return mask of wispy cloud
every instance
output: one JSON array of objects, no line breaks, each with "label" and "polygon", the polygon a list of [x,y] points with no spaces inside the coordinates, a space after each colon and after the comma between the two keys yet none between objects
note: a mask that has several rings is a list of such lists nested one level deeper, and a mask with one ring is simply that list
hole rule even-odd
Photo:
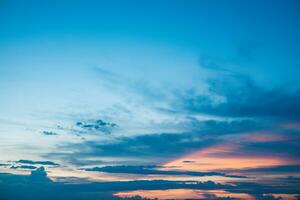
[{"label": "wispy cloud", "polygon": [[228,76],[223,80],[218,80],[214,79],[209,81],[209,85],[207,94],[195,94],[188,92],[178,95],[178,103],[175,104],[177,108],[182,108],[182,112],[208,114],[217,116],[238,117],[260,117],[277,118],[285,120],[299,120],[300,116],[298,111],[300,110],[299,104],[300,96],[300,91],[289,91],[289,89],[282,88],[274,89],[265,89],[254,82],[250,77],[243,75],[235,75],[233,76]]},{"label": "wispy cloud", "polygon": [[56,163],[51,161],[40,161],[24,160],[19,160],[15,162],[18,162],[16,163],[26,164],[41,165],[47,165],[54,166],[58,166],[60,165]]},{"label": "wispy cloud", "polygon": [[101,172],[112,173],[120,173],[131,174],[152,175],[171,175],[175,176],[178,175],[195,176],[199,177],[204,176],[221,176],[235,178],[247,178],[244,176],[240,176],[230,175],[220,172],[205,172],[193,171],[189,171],[169,170],[171,169],[164,170],[156,169],[159,168],[163,168],[163,166],[127,166],[124,165],[120,166],[112,166],[96,167],[84,169],[87,171]]}]

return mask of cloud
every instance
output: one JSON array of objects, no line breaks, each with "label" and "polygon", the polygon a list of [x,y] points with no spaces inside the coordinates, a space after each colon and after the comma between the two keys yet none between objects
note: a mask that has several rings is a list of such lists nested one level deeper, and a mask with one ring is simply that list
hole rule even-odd
[{"label": "cloud", "polygon": [[[165,162],[166,158],[173,159],[196,150],[210,146],[223,141],[223,136],[234,134],[242,134],[249,131],[260,130],[263,126],[262,124],[253,120],[233,120],[229,121],[211,120],[200,121],[194,118],[189,118],[187,122],[177,125],[184,129],[188,130],[187,132],[177,133],[142,134],[135,136],[124,136],[114,137],[111,141],[101,142],[90,140],[84,141],[80,143],[63,143],[56,146],[57,152],[52,152],[44,156],[47,158],[58,158],[70,161],[74,164],[78,163],[85,164],[81,162],[86,159],[84,158],[103,156],[101,157],[120,158],[133,158],[136,160],[149,160],[148,157],[155,163],[163,160]],[[69,152],[67,153],[61,153],[61,150]]]},{"label": "cloud", "polygon": [[256,199],[263,200],[283,200],[283,198],[281,197],[275,197],[274,195],[266,194],[257,194],[259,195],[254,195]]},{"label": "cloud", "polygon": [[5,163],[0,163],[0,166],[7,167],[5,166],[9,166],[9,164]]},{"label": "cloud", "polygon": [[37,167],[36,166],[28,165],[22,165],[18,166],[12,166],[9,168],[14,169],[36,169]]},{"label": "cloud", "polygon": [[195,176],[199,177],[200,176],[222,176],[226,177],[243,178],[247,178],[243,176],[239,176],[229,175],[219,172],[206,172],[186,171],[167,170],[163,170],[155,169],[161,167],[159,166],[126,166],[122,165],[124,166],[110,166],[98,167],[88,168],[84,170],[89,171],[103,172],[110,173],[121,173],[132,174],[153,175],[174,175],[174,176],[178,175]]},{"label": "cloud", "polygon": [[290,136],[289,135],[288,140],[278,141],[253,142],[249,141],[245,141],[242,143],[244,143],[240,150],[240,151],[244,153],[244,155],[252,155],[256,154],[261,155],[267,155],[275,157],[288,158],[299,162],[299,158],[300,150],[299,148],[300,144],[300,137],[298,136],[294,137]]},{"label": "cloud", "polygon": [[24,160],[19,160],[15,162],[19,163],[24,164],[41,165],[47,165],[54,166],[58,166],[60,165],[56,163],[51,161],[40,161]]},{"label": "cloud", "polygon": [[31,173],[30,175],[17,175],[4,173],[0,173],[0,198],[7,200],[28,199],[32,200],[45,199],[45,200],[56,199],[60,200],[67,199],[81,200],[112,199],[120,199],[112,194],[123,191],[146,190],[157,190],[180,189],[188,189],[203,190],[209,193],[214,190],[223,190],[232,193],[244,193],[253,196],[258,196],[274,194],[300,194],[299,188],[299,184],[296,184],[291,187],[286,187],[283,181],[281,185],[267,185],[250,182],[234,182],[227,184],[222,184],[211,181],[202,182],[194,181],[172,181],[156,180],[150,181],[146,180],[132,181],[94,182],[71,184],[64,182],[55,182],[47,178],[47,174],[43,168],[39,168]]},{"label": "cloud", "polygon": [[89,131],[100,131],[105,133],[109,133],[111,132],[113,128],[117,127],[117,124],[103,121],[103,120],[100,119],[93,122],[88,123],[82,122],[78,122],[77,121],[76,126]]},{"label": "cloud", "polygon": [[185,160],[182,162],[187,163],[194,163],[196,161]]},{"label": "cloud", "polygon": [[35,170],[31,171],[30,178],[31,181],[36,182],[50,182],[50,179],[48,177],[44,167],[42,167],[44,166],[40,167]]},{"label": "cloud", "polygon": [[179,134],[164,133],[160,134],[149,134],[131,137],[120,137],[108,143],[100,143],[96,141],[87,141],[80,143],[69,143],[60,145],[56,148],[59,150],[71,150],[70,153],[53,152],[46,155],[46,157],[55,158],[59,157],[61,159],[68,159],[72,158],[72,161],[92,157],[105,157],[123,159],[133,158],[135,160],[139,159],[144,161],[155,162],[173,158],[209,145],[216,142],[216,139],[212,138],[202,138],[201,135],[184,133]]},{"label": "cloud", "polygon": [[300,173],[300,165],[281,165],[279,166],[265,167],[257,168],[253,168],[241,170],[239,171],[248,172],[256,172],[273,173]]},{"label": "cloud", "polygon": [[49,136],[53,135],[57,135],[58,134],[52,131],[43,131],[42,133],[45,135]]},{"label": "cloud", "polygon": [[173,107],[178,110],[180,108],[179,112],[198,113],[228,117],[261,117],[276,118],[288,120],[299,120],[300,118],[300,95],[300,90],[292,91],[288,89],[268,89],[258,86],[252,79],[247,76],[238,74],[235,74],[228,76],[224,79],[213,79],[208,81],[208,91],[204,94],[199,94],[195,91],[191,90],[185,92],[177,95],[177,100]]},{"label": "cloud", "polygon": [[236,193],[237,192],[250,194],[254,196],[259,196],[269,194],[300,194],[299,183],[291,185],[286,185],[287,182],[280,181],[282,182],[279,185],[275,183],[263,184],[258,183],[254,182],[231,182],[228,184],[233,184],[233,188],[228,189],[227,191]]},{"label": "cloud", "polygon": [[113,199],[120,199],[114,197],[111,191],[107,192],[104,190],[99,190],[97,184],[89,183],[91,184],[79,184],[75,187],[70,184],[65,183],[55,182],[49,179],[45,170],[43,167],[41,167],[34,171],[32,171],[30,175],[17,175],[5,173],[0,173],[0,199],[7,200],[38,200],[42,199],[46,200],[50,200],[54,199],[59,200],[69,199],[80,200]]}]

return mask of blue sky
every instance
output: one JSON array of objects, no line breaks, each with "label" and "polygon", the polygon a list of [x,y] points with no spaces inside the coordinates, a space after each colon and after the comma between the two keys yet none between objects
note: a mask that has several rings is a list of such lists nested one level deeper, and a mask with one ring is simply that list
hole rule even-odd
[{"label": "blue sky", "polygon": [[[33,181],[28,187],[34,187],[36,173],[40,174],[42,182],[57,184],[61,181],[74,181],[79,183],[93,181],[129,181],[140,186],[125,189],[144,197],[142,193],[135,193],[136,189],[155,190],[164,189],[157,187],[151,188],[138,180],[191,181],[211,181],[224,184],[234,181],[239,188],[247,188],[242,183],[256,179],[255,184],[270,183],[264,190],[273,192],[257,192],[257,187],[249,188],[256,194],[240,193],[246,200],[249,196],[285,194],[297,195],[300,191],[286,192],[283,188],[273,186],[280,180],[285,180],[288,185],[292,177],[299,185],[300,161],[298,157],[300,142],[300,92],[300,66],[300,21],[298,1],[218,1],[66,1],[12,1],[0,1],[0,173],[0,179],[6,180],[5,172],[16,179],[19,173]],[[195,188],[173,186],[166,182],[167,195],[179,195],[178,189],[186,190],[186,196],[194,197],[191,190],[202,189],[203,185]],[[2,194],[15,199],[8,191],[16,184],[8,181]],[[237,197],[233,188],[219,187],[223,192],[230,192],[232,197]]]}]

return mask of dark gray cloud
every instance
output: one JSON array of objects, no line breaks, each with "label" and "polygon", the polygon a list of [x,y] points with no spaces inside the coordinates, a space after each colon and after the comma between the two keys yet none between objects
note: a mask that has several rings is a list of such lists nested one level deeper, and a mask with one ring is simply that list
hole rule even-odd
[{"label": "dark gray cloud", "polygon": [[112,166],[96,167],[85,169],[87,171],[103,172],[110,173],[121,173],[132,174],[153,175],[172,175],[176,176],[176,175],[197,176],[222,176],[226,177],[243,178],[247,178],[243,176],[238,176],[225,174],[221,172],[205,172],[187,171],[167,170],[163,170],[155,169],[160,167],[162,166],[127,166],[123,165],[121,166]]},{"label": "dark gray cloud", "polygon": [[36,164],[43,165],[58,166],[60,165],[56,163],[51,161],[40,161],[24,160],[19,160],[15,162],[18,162],[16,163],[26,164],[30,164],[34,165]]}]

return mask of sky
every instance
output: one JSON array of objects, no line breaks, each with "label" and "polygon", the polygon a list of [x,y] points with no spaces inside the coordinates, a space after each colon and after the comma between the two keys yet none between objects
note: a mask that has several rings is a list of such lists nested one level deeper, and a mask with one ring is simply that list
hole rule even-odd
[{"label": "sky", "polygon": [[23,199],[79,199],[83,200],[106,199],[268,199],[300,199],[300,193],[300,36],[300,3],[296,0],[248,0],[244,1],[234,0],[162,0],[144,1],[127,0],[99,1],[87,0],[37,1],[0,0],[0,199],[8,200]]}]

